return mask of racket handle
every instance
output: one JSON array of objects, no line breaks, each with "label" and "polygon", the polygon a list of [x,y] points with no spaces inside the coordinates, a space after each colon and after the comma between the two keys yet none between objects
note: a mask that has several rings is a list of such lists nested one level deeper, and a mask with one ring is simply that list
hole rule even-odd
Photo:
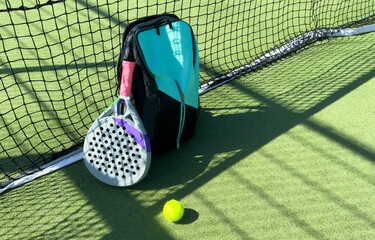
[{"label": "racket handle", "polygon": [[136,64],[135,62],[123,61],[122,62],[122,72],[120,90],[120,96],[127,97],[129,97],[131,93],[132,81],[134,69]]}]

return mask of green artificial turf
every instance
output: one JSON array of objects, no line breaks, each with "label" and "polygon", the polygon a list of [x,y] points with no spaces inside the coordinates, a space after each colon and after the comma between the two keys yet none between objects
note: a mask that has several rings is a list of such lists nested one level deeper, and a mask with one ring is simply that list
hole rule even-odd
[{"label": "green artificial turf", "polygon": [[[128,189],[110,187],[98,181],[88,173],[82,161],[20,187],[0,195],[0,239],[371,239],[375,234],[375,143],[375,72],[374,45],[375,33],[360,36],[324,41],[260,70],[244,76],[201,96],[201,113],[195,137],[183,144],[180,150],[175,149],[153,157],[150,172],[142,182]],[[178,224],[167,222],[162,215],[163,203],[172,198],[178,199],[185,207],[185,215]]]},{"label": "green artificial turf", "polygon": [[[6,183],[10,178],[16,178],[48,162],[81,145],[90,125],[117,96],[116,64],[121,42],[121,35],[127,23],[143,16],[165,12],[174,13],[182,19],[190,23],[197,38],[200,58],[200,79],[201,83],[226,74],[236,68],[250,63],[264,54],[307,32],[320,28],[341,26],[373,13],[372,8],[352,0],[343,2],[338,0],[322,3],[300,1],[286,2],[281,0],[251,1],[232,0],[228,1],[170,1],[166,0],[132,1],[104,0],[27,1],[16,0],[9,2],[0,2],[0,76],[1,80],[0,93],[0,139],[1,143],[0,160],[0,184]],[[25,8],[20,10],[21,2]]]},{"label": "green artificial turf", "polygon": [[[149,174],[141,183],[129,188],[116,188],[103,184],[90,175],[82,161],[0,195],[0,239],[265,239],[371,239],[375,234],[375,143],[375,58],[374,33],[359,36],[322,41],[264,68],[235,80],[201,96],[201,112],[195,136],[181,147],[153,157]],[[251,1],[242,6],[240,0],[211,3],[207,1],[157,1],[159,5],[146,8],[146,2],[140,1],[87,1],[78,0],[66,5],[67,9],[47,6],[39,10],[0,12],[4,16],[12,15],[12,25],[6,17],[0,19],[7,27],[0,30],[4,50],[9,51],[9,60],[0,50],[0,75],[2,79],[0,93],[0,124],[7,125],[13,138],[1,141],[1,147],[9,151],[0,153],[0,162],[9,161],[8,157],[27,156],[24,160],[39,159],[39,154],[46,156],[81,142],[90,124],[112,101],[115,94],[115,57],[118,53],[114,33],[123,31],[125,18],[133,19],[146,13],[150,14],[181,9],[177,14],[194,25],[200,49],[201,78],[219,75],[274,47],[263,42],[270,42],[270,25],[285,29],[272,36],[272,43],[281,44],[283,37],[310,30],[304,22],[317,15],[321,19],[313,18],[317,26],[339,14],[336,22],[330,22],[333,26],[353,17],[348,9],[348,5],[365,15],[371,13],[371,8],[357,9],[354,1],[330,1],[339,3],[337,12],[318,4],[303,6],[299,4],[282,5],[282,1],[272,1],[275,5],[267,5],[267,1]],[[176,225],[167,221],[162,216],[163,204],[171,198],[179,200],[185,207],[185,216]],[[242,19],[257,15],[250,30]],[[9,106],[22,114],[17,122]],[[115,11],[129,9],[126,16],[118,16]],[[18,170],[10,165],[7,174],[12,174]],[[284,28],[299,23],[300,29]],[[20,36],[16,41],[11,36],[14,31]],[[23,24],[27,16],[30,28]],[[72,9],[79,12],[63,15]],[[57,27],[60,31],[60,35],[52,31]],[[290,14],[302,17],[290,19]],[[20,149],[13,147],[22,141]],[[0,3],[0,11],[6,6]],[[6,175],[0,171],[0,179]]]}]

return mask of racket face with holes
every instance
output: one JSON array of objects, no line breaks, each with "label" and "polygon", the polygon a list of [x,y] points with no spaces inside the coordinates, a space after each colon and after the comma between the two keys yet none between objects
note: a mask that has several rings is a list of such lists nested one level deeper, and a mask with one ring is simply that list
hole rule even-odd
[{"label": "racket face with holes", "polygon": [[141,129],[137,128],[135,123],[130,119],[121,114],[116,116],[110,116],[97,119],[90,128],[84,142],[84,162],[91,174],[104,183],[115,186],[130,186],[140,181],[146,176],[150,166],[151,158],[151,150],[148,138],[145,132]]}]

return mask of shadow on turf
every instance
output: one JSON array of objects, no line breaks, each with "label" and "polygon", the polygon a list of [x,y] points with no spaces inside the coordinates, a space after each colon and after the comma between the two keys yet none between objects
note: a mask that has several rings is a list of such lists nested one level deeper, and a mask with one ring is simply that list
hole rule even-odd
[{"label": "shadow on turf", "polygon": [[[311,69],[311,77],[305,82],[300,82],[293,86],[283,86],[289,81],[279,82],[274,79],[266,79],[265,84],[274,85],[273,90],[278,87],[280,92],[274,98],[266,96],[240,81],[235,81],[229,84],[232,88],[265,104],[261,105],[249,105],[246,111],[215,116],[211,114],[211,109],[202,109],[195,137],[183,144],[180,150],[173,149],[153,158],[149,174],[142,182],[135,186],[126,190],[118,189],[101,184],[86,172],[82,163],[74,168],[77,172],[71,171],[70,176],[77,184],[100,212],[113,231],[106,239],[113,239],[122,234],[124,224],[130,227],[126,230],[130,238],[145,239],[149,238],[160,239],[173,239],[153,217],[159,214],[164,203],[171,198],[181,199],[188,195],[232,166],[277,137],[299,124],[308,124],[314,130],[351,150],[360,154],[370,161],[374,161],[375,157],[373,153],[366,150],[342,136],[334,133],[316,123],[312,124],[306,121],[309,117],[323,109],[375,76],[375,69],[369,65],[361,77],[354,79],[344,71],[339,72],[345,66],[350,70],[359,68],[353,60],[366,55],[365,50],[357,52],[351,52],[348,57],[336,56],[343,59],[332,65],[322,65],[318,62],[314,64],[321,66],[314,73]],[[250,191],[255,193],[313,238],[322,239],[327,238],[297,214],[252,183],[244,181]],[[350,204],[333,192],[318,185],[307,176],[289,167],[287,163],[281,162],[274,158],[274,162],[294,176],[300,179],[306,184],[330,198],[339,206],[361,219],[365,220],[375,229],[375,224],[372,218],[361,212],[359,208]],[[137,194],[152,192],[158,193],[161,189],[170,189],[168,194],[153,197],[147,207],[137,200]],[[290,65],[284,61],[280,62],[288,69],[285,73],[280,73],[280,78],[289,78],[291,73],[300,71],[305,66],[297,63]],[[291,98],[292,102],[289,106],[300,111],[291,111],[274,100],[278,97],[282,98],[294,93],[299,102]],[[228,223],[234,233],[241,238],[252,239],[238,226],[234,226]],[[354,171],[355,167],[347,165],[347,169],[374,185],[374,181],[369,179],[360,172]],[[221,160],[212,164],[213,159],[220,153],[234,152]],[[223,97],[237,101],[236,96],[228,94],[213,100],[213,105]],[[293,90],[297,89],[296,93],[283,91],[287,87]],[[198,220],[199,212],[197,218],[183,223],[188,224]],[[144,225],[148,225],[149,231],[143,231]],[[173,190],[173,186],[183,186]],[[86,180],[82,183],[82,174]],[[209,74],[214,74],[213,67]],[[299,97],[302,93],[306,97]],[[111,206],[102,203],[111,203]],[[203,68],[209,69],[210,65]],[[115,211],[109,209],[120,209]]]},{"label": "shadow on turf", "polygon": [[183,217],[175,224],[187,225],[185,224],[190,224],[196,221],[199,217],[199,213],[193,209],[189,208],[185,208],[184,210],[184,214]]},{"label": "shadow on turf", "polygon": [[[300,123],[306,124],[320,134],[331,139],[349,149],[360,154],[370,161],[374,161],[375,155],[346,138],[332,132],[316,123],[308,122],[308,118],[368,81],[375,76],[375,70],[372,66],[368,66],[361,76],[354,79],[345,71],[341,71],[344,64],[349,69],[358,69],[363,62],[357,63],[351,60],[363,57],[372,57],[364,51],[351,52],[350,56],[343,58],[342,64],[327,65],[315,64],[321,68],[311,70],[311,76],[308,80],[315,83],[302,82],[290,87],[286,81],[282,83],[274,79],[264,79],[264,83],[274,87],[270,89],[280,91],[273,97],[267,96],[242,81],[235,81],[229,84],[236,91],[263,103],[263,105],[255,104],[243,107],[237,113],[235,108],[229,110],[230,114],[212,115],[212,110],[220,108],[226,109],[225,105],[215,104],[223,98],[239,101],[237,97],[231,93],[213,99],[214,108],[210,109],[202,109],[195,136],[183,144],[180,150],[173,149],[163,154],[154,157],[148,176],[140,183],[133,187],[126,189],[110,187],[98,181],[87,172],[82,161],[71,166],[66,172],[84,194],[90,203],[101,216],[106,225],[110,226],[112,232],[106,235],[103,239],[174,239],[159,223],[155,216],[160,215],[163,204],[171,198],[182,199],[266,144]],[[274,163],[309,186],[328,197],[340,207],[368,223],[375,229],[375,224],[371,217],[361,212],[359,208],[348,203],[342,198],[333,192],[321,186],[274,156],[270,156]],[[287,206],[282,204],[273,197],[253,183],[244,178],[242,182],[253,192],[284,216],[313,238],[322,239],[327,237],[312,226]],[[304,111],[294,112],[278,103],[275,99],[287,97],[294,92],[283,92],[285,87],[296,90],[296,98],[303,93],[307,97],[299,98],[298,108]],[[188,225],[199,221],[199,212],[187,207],[184,217],[179,224]],[[280,79],[290,77],[291,73],[301,71],[303,64],[290,65],[282,61],[280,62],[288,70],[280,73]],[[241,227],[228,223],[234,234],[245,239],[251,239]],[[348,170],[375,186],[374,180],[369,178],[352,166],[345,165]],[[220,162],[217,158],[217,154],[225,154]],[[331,81],[321,83],[318,79],[328,79]],[[150,194],[150,199],[142,198],[144,194]],[[42,208],[43,203],[34,203],[40,205],[37,209]],[[42,191],[40,198],[44,199]],[[209,69],[210,65],[203,68]],[[288,107],[293,108],[291,103]]]}]

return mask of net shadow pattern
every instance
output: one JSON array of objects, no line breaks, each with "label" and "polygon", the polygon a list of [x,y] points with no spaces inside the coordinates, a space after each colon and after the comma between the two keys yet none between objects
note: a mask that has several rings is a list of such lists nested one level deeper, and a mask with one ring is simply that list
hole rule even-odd
[{"label": "net shadow pattern", "polygon": [[[144,16],[166,12],[175,14],[191,25],[197,39],[200,58],[200,86],[215,82],[220,82],[223,76],[232,78],[246,73],[249,69],[240,67],[256,62],[257,69],[270,61],[259,61],[262,57],[299,37],[320,29],[338,29],[346,27],[358,27],[374,23],[375,3],[369,0],[353,1],[313,1],[301,0],[290,2],[279,0],[253,1],[163,0],[134,1],[63,0],[7,0],[0,3],[0,110],[0,184],[3,186],[20,177],[42,167],[58,157],[81,146],[88,129],[94,120],[117,96],[116,64],[121,42],[121,36],[126,24]],[[316,40],[304,42],[298,49],[303,47]]]}]

